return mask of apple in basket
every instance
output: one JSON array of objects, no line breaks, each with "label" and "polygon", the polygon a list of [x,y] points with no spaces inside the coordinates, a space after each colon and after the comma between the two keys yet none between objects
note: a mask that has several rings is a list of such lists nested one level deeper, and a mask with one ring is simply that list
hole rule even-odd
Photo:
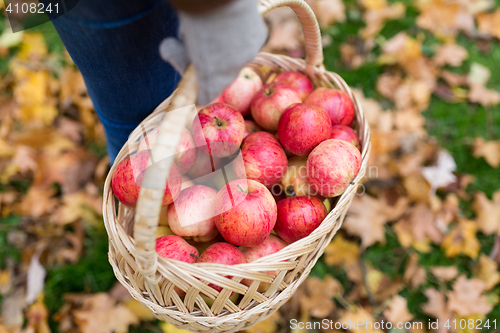
[{"label": "apple in basket", "polygon": [[[275,253],[287,246],[287,243],[274,234],[270,234],[264,242],[258,246],[249,248],[250,247],[239,247],[245,257],[246,261],[249,263],[254,261],[265,256]],[[267,290],[270,284],[269,283],[261,282],[257,290],[260,292],[263,292]],[[253,280],[243,279],[242,283],[248,286],[250,286]],[[280,271],[269,271],[266,273],[276,276]]]},{"label": "apple in basket", "polygon": [[271,83],[264,86],[260,91],[256,93],[251,105],[251,113],[255,121],[266,130],[271,131],[276,131],[278,127],[278,122],[281,115],[287,107],[295,103],[299,103],[302,101],[298,92],[293,88],[287,84],[281,83]]},{"label": "apple in basket", "polygon": [[[213,263],[229,265],[234,265],[239,264],[246,263],[246,260],[243,254],[236,246],[226,243],[220,242],[209,246],[200,256],[197,263]],[[213,288],[219,292],[222,290],[222,287],[212,284],[208,285]],[[227,278],[231,278],[231,276],[226,276]]]},{"label": "apple in basket", "polygon": [[219,158],[204,154],[199,152],[197,156],[194,164],[187,173],[187,175],[190,179],[195,181],[199,181],[199,178],[209,175],[214,171],[219,169],[221,165],[221,161]]},{"label": "apple in basket", "polygon": [[286,242],[292,243],[307,236],[318,227],[327,215],[327,210],[321,201],[314,197],[300,196],[284,199],[278,203],[278,218],[274,230],[278,236]]},{"label": "apple in basket", "polygon": [[309,183],[313,186],[317,186],[319,194],[325,197],[336,197],[344,192],[360,170],[362,160],[360,152],[355,146],[343,140],[333,139],[329,139],[319,144],[311,153],[308,157],[307,164],[307,178]]},{"label": "apple in basket", "polygon": [[214,203],[217,191],[209,187],[201,185],[195,185],[181,191],[177,199],[168,207],[167,214],[167,218],[170,229],[179,236],[192,238],[195,242],[206,242],[211,240],[218,235],[218,231],[215,225],[214,210]]},{"label": "apple in basket", "polygon": [[254,132],[260,131],[264,131],[263,130],[255,121],[251,120],[245,120],[245,127],[244,138],[250,134]]},{"label": "apple in basket", "polygon": [[[193,138],[191,134],[188,129],[183,129],[180,142],[177,148],[175,157],[175,161],[181,174],[184,174],[194,165],[198,151],[194,142]],[[141,141],[139,145],[139,151],[140,151],[150,148],[151,150],[157,139],[159,129],[156,128],[144,137]]]},{"label": "apple in basket", "polygon": [[278,127],[278,137],[283,147],[298,156],[306,156],[321,142],[330,138],[332,125],[327,113],[319,107],[300,103],[292,105],[286,109],[279,120]]},{"label": "apple in basket", "polygon": [[[128,156],[119,162],[114,171],[112,178],[112,189],[117,199],[123,204],[129,207],[134,207],[137,203],[145,169],[149,166],[150,160],[150,151],[146,150]],[[176,164],[172,163],[166,182],[166,187],[162,205],[167,205],[173,202],[179,194],[181,189],[181,175],[178,170]]]},{"label": "apple in basket", "polygon": [[346,141],[352,144],[357,148],[360,150],[361,148],[360,142],[358,137],[355,131],[351,128],[347,126],[343,125],[333,125],[331,134],[330,139],[337,139]]},{"label": "apple in basket", "polygon": [[237,152],[244,136],[245,126],[243,116],[233,107],[227,104],[221,103],[214,103],[202,108],[198,113],[193,122],[193,132],[194,140],[200,151],[208,155],[221,158],[229,156]]},{"label": "apple in basket", "polygon": [[278,183],[282,177],[287,167],[288,162],[284,150],[275,136],[267,132],[261,131],[249,134],[243,141],[241,147],[242,158],[235,161],[234,166],[235,175],[239,178],[245,178],[257,181],[269,188]]},{"label": "apple in basket", "polygon": [[156,239],[156,251],[161,257],[179,260],[188,263],[193,263],[197,262],[199,255],[198,250],[181,237],[176,235],[166,235]]},{"label": "apple in basket", "polygon": [[312,187],[307,180],[307,156],[292,156],[288,161],[288,165],[286,170],[280,182],[283,189],[287,197],[300,196],[314,196],[318,194],[318,190]]},{"label": "apple in basket", "polygon": [[313,86],[309,78],[304,74],[299,72],[293,71],[288,71],[280,73],[276,76],[272,82],[278,82],[287,84],[294,88],[298,92],[300,96],[303,102],[307,96],[313,91]]},{"label": "apple in basket", "polygon": [[258,75],[251,68],[245,67],[241,71],[238,77],[229,86],[225,88],[221,95],[224,102],[234,107],[244,116],[248,115],[250,112],[250,105],[254,96],[262,87],[262,81]]},{"label": "apple in basket", "polygon": [[333,124],[339,124],[349,126],[351,125],[355,117],[355,113],[354,104],[347,93],[336,89],[331,89],[323,87],[317,87],[307,98],[303,103],[315,105],[324,109],[328,114]]},{"label": "apple in basket", "polygon": [[276,203],[270,191],[262,184],[256,181],[248,179],[238,179],[229,183],[218,192],[215,203],[215,223],[217,228],[226,241],[234,245],[249,247],[258,246],[267,238],[273,229],[277,218],[277,212]]}]

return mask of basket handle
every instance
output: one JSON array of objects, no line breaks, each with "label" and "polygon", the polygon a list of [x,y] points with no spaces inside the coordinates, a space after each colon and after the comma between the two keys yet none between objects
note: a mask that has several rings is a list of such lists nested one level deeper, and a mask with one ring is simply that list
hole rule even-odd
[{"label": "basket handle", "polygon": [[[135,213],[134,236],[138,269],[149,282],[154,283],[159,280],[156,274],[158,262],[155,249],[156,243],[156,234],[167,177],[173,158],[168,158],[152,164],[145,171]],[[184,74],[162,121],[160,125],[156,142],[153,146],[150,156],[174,156],[180,141],[181,133],[187,121],[193,119],[191,113],[168,112],[195,103],[198,89],[195,71],[191,64]],[[316,68],[323,68],[323,55],[320,28],[312,10],[304,0],[258,0],[258,9],[261,15],[275,8],[287,6],[294,10],[300,21],[304,31],[306,58],[306,67],[305,72],[312,78]]]},{"label": "basket handle", "polygon": [[316,68],[323,68],[323,64],[324,60],[322,44],[321,34],[318,22],[314,13],[309,5],[303,0],[258,0],[258,9],[261,15],[263,15],[273,9],[286,6],[292,9],[299,19],[303,30],[305,45],[305,58],[306,66],[305,71],[308,76],[312,78]]}]

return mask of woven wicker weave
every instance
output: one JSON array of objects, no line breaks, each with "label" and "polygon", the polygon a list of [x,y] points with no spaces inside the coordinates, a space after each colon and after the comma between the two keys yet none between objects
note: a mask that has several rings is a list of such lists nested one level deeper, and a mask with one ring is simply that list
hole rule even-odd
[{"label": "woven wicker weave", "polygon": [[[303,27],[306,47],[306,60],[297,59],[261,52],[251,64],[264,80],[272,73],[291,70],[305,72],[316,86],[335,87],[348,93],[354,103],[356,111],[355,128],[362,145],[362,164],[360,172],[348,188],[338,199],[334,208],[316,230],[308,236],[273,254],[251,263],[232,266],[205,263],[199,264],[190,264],[157,256],[155,250],[155,238],[167,174],[172,160],[167,158],[149,167],[145,174],[139,199],[136,209],[131,209],[117,202],[111,188],[111,176],[118,162],[138,149],[138,140],[155,126],[160,126],[158,138],[152,150],[152,156],[173,156],[180,139],[182,128],[195,113],[195,109],[189,114],[184,113],[168,112],[194,103],[197,92],[196,79],[193,68],[187,70],[175,94],[166,99],[131,135],[131,143],[122,148],[105,182],[103,211],[105,224],[109,237],[109,260],[117,278],[135,298],[152,310],[157,318],[168,322],[179,328],[197,332],[234,332],[250,327],[270,316],[291,297],[300,284],[305,280],[314,265],[341,225],[359,183],[366,171],[370,148],[369,128],[361,108],[345,81],[338,75],[324,70],[320,31],[313,12],[303,0],[260,0],[259,9],[262,14],[272,9],[283,6],[291,7],[298,16]],[[256,291],[261,281],[271,284],[264,293]],[[233,292],[243,295],[236,304],[228,298]],[[216,300],[210,307],[202,298],[202,294]],[[238,282],[244,279],[255,281],[248,287]],[[186,296],[179,297],[175,287],[186,291]],[[207,285],[216,285],[223,288],[220,293]],[[270,271],[278,272],[277,276],[267,273]]]}]

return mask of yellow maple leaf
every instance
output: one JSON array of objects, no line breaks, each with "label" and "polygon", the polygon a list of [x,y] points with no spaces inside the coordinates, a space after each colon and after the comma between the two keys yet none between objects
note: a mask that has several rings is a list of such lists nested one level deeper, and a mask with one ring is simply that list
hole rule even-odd
[{"label": "yellow maple leaf", "polygon": [[130,311],[136,315],[139,320],[149,321],[155,319],[153,312],[141,303],[135,299],[131,298],[123,303]]},{"label": "yellow maple leaf", "polygon": [[489,235],[495,233],[500,234],[500,190],[493,194],[493,199],[490,201],[484,193],[480,192],[475,193],[473,202],[472,207],[477,217],[477,223],[478,229],[484,233]]},{"label": "yellow maple leaf", "polygon": [[381,333],[383,332],[379,329],[374,328],[376,320],[367,310],[361,307],[358,307],[352,310],[345,311],[337,321],[341,323],[341,324],[345,323],[348,325],[353,322],[359,324],[352,326],[349,332],[356,333]]},{"label": "yellow maple leaf", "polygon": [[33,59],[38,60],[46,56],[48,51],[43,35],[41,33],[25,32],[23,35],[23,37],[17,57],[22,60],[31,60]]},{"label": "yellow maple leaf", "polygon": [[475,259],[479,253],[480,247],[480,243],[476,237],[477,227],[475,221],[464,220],[460,220],[446,236],[441,245],[441,248],[445,251],[445,255],[449,257],[454,257],[460,254],[463,254]]},{"label": "yellow maple leaf", "polygon": [[498,9],[492,13],[481,13],[477,15],[477,19],[478,27],[479,31],[490,35],[497,38],[500,38],[500,9]]},{"label": "yellow maple leaf", "polygon": [[189,331],[180,329],[171,324],[167,322],[161,322],[159,326],[164,333],[189,333]]},{"label": "yellow maple leaf", "polygon": [[500,274],[498,271],[498,267],[497,263],[485,254],[481,254],[478,262],[474,268],[474,276],[485,282],[485,290],[489,290],[491,289],[500,282]]},{"label": "yellow maple leaf", "polygon": [[359,257],[359,246],[357,242],[346,240],[342,234],[337,234],[329,245],[325,249],[325,263],[328,265],[335,265],[346,266],[358,263]]},{"label": "yellow maple leaf", "polygon": [[473,156],[477,158],[483,157],[489,165],[497,169],[500,165],[500,140],[492,141],[486,141],[480,137],[474,140],[473,151]]}]

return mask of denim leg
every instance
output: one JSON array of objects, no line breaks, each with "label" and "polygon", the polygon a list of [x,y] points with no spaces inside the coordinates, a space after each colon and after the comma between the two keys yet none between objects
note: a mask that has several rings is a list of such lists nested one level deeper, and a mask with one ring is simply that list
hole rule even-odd
[{"label": "denim leg", "polygon": [[163,39],[169,37],[177,37],[178,22],[175,10],[164,0],[80,0],[76,7],[63,16],[52,21],[73,60],[81,72],[98,115],[105,129],[109,157],[113,161],[132,130],[159,104],[173,92],[179,79],[178,73],[167,63],[160,58],[158,48]]}]

